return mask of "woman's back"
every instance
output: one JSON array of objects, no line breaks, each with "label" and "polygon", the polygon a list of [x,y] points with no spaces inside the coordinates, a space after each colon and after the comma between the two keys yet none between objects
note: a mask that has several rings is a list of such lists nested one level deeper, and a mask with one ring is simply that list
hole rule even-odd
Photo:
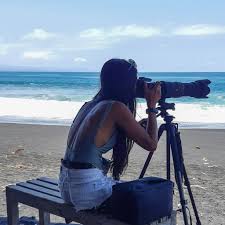
[{"label": "woman's back", "polygon": [[82,107],[74,120],[69,133],[66,152],[63,160],[69,160],[70,162],[89,163],[98,168],[102,170],[102,155],[108,151],[113,148],[116,140],[116,132],[115,127],[109,115],[114,101],[110,100],[105,100],[100,102],[92,101],[86,103]]}]

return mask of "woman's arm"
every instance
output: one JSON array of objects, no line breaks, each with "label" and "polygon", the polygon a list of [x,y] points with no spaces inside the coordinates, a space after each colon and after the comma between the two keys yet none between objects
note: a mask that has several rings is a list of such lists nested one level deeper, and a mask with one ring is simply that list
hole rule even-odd
[{"label": "woman's arm", "polygon": [[132,114],[125,104],[124,104],[120,102],[113,103],[111,114],[112,112],[113,116],[113,119],[116,125],[117,125],[123,129],[128,137],[135,141],[135,142],[143,148],[149,151],[154,151],[157,147],[157,142],[154,137],[155,130],[154,132],[153,129],[149,129],[154,126],[152,126],[154,118],[152,118],[148,119],[148,128],[149,126],[148,132],[135,120]]},{"label": "woman's arm", "polygon": [[[115,123],[117,125],[123,129],[126,133],[128,137],[132,139],[139,145],[148,151],[155,151],[157,147],[158,139],[158,131],[157,126],[156,115],[153,113],[149,113],[148,117],[147,128],[146,130],[137,122],[130,111],[125,104],[124,104],[120,102],[116,102],[113,104],[112,111],[112,116]],[[146,85],[145,88],[145,96],[147,103],[148,107],[155,108],[156,104],[156,103],[161,97],[160,84],[158,83],[151,89],[149,89]]]}]

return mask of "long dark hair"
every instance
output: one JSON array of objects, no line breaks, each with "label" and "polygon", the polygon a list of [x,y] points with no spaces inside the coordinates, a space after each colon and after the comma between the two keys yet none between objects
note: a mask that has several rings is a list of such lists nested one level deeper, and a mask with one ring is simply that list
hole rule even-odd
[{"label": "long dark hair", "polygon": [[[135,66],[130,63],[126,60],[122,59],[111,59],[104,64],[102,68],[100,76],[101,80],[101,89],[93,99],[93,100],[98,101],[106,100],[106,99],[110,100],[114,100],[122,102],[129,108],[134,117],[136,116],[136,106],[135,89],[135,85],[137,78],[137,70]],[[131,150],[133,146],[133,142],[130,138],[126,137],[125,131],[118,127],[117,128],[118,133],[117,136],[116,143],[113,148],[111,168],[112,175],[114,179],[119,180],[123,172],[126,168],[128,164],[128,157]]]}]

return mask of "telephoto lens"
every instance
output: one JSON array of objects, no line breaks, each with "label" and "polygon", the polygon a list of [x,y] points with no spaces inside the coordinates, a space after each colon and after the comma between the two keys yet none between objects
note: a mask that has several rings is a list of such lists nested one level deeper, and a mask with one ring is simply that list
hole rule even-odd
[{"label": "telephoto lens", "polygon": [[[162,99],[169,98],[175,98],[187,96],[197,98],[207,98],[207,96],[210,92],[210,89],[208,85],[212,82],[211,81],[207,79],[203,79],[205,80],[198,80],[188,83],[176,82],[172,82],[160,81],[161,85],[161,89]],[[152,83],[150,78],[141,77],[137,80],[136,85],[136,97],[139,98],[144,98],[144,82],[146,82],[149,88],[153,87],[155,84],[153,81]]]}]

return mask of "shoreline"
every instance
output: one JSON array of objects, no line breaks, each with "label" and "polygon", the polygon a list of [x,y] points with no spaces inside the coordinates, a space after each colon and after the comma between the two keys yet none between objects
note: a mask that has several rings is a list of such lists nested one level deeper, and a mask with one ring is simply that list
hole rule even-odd
[{"label": "shoreline", "polygon": [[[174,121],[175,124],[176,122],[179,126],[179,129],[182,130],[225,130],[225,123],[214,123],[188,122],[184,122]],[[67,123],[55,122],[39,122],[31,121],[33,122],[19,121],[14,121],[10,122],[8,121],[0,120],[0,125],[4,124],[13,125],[21,125],[48,126],[71,127],[72,121]],[[159,121],[158,122],[158,127],[165,122],[161,121],[163,120]]]}]

